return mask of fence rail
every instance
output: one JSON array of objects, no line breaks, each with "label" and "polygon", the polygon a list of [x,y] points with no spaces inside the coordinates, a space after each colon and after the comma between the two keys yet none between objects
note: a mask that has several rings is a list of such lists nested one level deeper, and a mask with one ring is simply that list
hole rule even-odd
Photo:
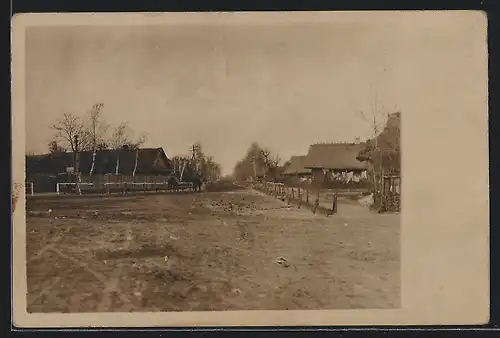
[{"label": "fence rail", "polygon": [[261,183],[252,183],[251,188],[269,195],[286,202],[291,205],[295,205],[299,208],[303,207],[310,208],[314,214],[319,211],[324,211],[328,216],[337,213],[338,207],[338,192],[323,192],[319,190],[308,189],[301,187],[292,187],[286,186],[282,183],[266,182]]},{"label": "fence rail", "polygon": [[60,182],[56,184],[56,194],[75,193],[82,194],[91,193],[110,194],[114,193],[145,192],[153,192],[169,191],[174,192],[189,191],[194,189],[194,185],[190,182],[179,182],[177,186],[170,186],[166,180],[160,181],[161,177],[150,177],[147,179],[142,181],[132,180],[125,176],[118,179],[107,180],[105,181],[99,179],[92,181],[82,178],[82,182]]},{"label": "fence rail", "polygon": [[98,193],[123,193],[135,191],[158,191],[180,191],[195,190],[194,185],[190,182],[177,182],[177,185],[169,186],[168,181],[169,177],[164,175],[142,175],[130,176],[110,174],[98,174],[94,175],[81,175],[78,182],[76,182],[76,177],[66,177],[60,178],[48,175],[35,177],[35,180],[27,179],[25,182],[26,195],[34,195],[40,193],[54,193],[58,194],[75,193],[79,194]]},{"label": "fence rail", "polygon": [[107,174],[103,175],[99,174],[100,175],[81,175],[81,182],[86,183],[102,184],[105,183],[163,183],[167,181],[169,177],[162,175],[150,175],[152,176],[144,175],[137,175],[133,176],[131,175],[127,176],[125,175]]}]

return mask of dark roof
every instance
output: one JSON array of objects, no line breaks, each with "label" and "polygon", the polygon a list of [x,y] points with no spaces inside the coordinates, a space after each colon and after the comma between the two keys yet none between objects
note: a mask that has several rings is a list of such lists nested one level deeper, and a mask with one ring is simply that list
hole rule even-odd
[{"label": "dark roof", "polygon": [[173,168],[171,162],[166,155],[163,148],[157,148],[155,149],[141,149],[138,155],[137,172],[142,173],[146,173],[154,170],[154,167],[158,158],[162,156],[167,165],[167,169]]},{"label": "dark roof", "polygon": [[367,168],[367,164],[356,159],[360,151],[365,147],[365,143],[323,143],[321,144],[314,144],[310,146],[309,151],[305,159],[303,164],[305,168],[319,168],[328,169],[347,170],[351,169],[358,170],[363,170]]},{"label": "dark roof", "polygon": [[[143,148],[136,150],[121,149],[117,150],[104,150],[96,152],[93,173],[100,174],[115,173],[117,161],[119,157],[119,173],[125,175],[132,175],[135,167],[136,156],[138,156],[137,163],[136,174],[151,174],[156,172],[154,167],[158,158],[163,158],[168,169],[172,168],[171,162],[166,155],[162,148]],[[69,152],[55,155],[50,154],[31,156],[27,156],[26,163],[27,171],[33,173],[58,173],[65,172],[66,168],[73,166],[73,153]],[[93,158],[93,151],[79,152],[79,170],[84,174],[89,174],[92,166]]]},{"label": "dark roof", "polygon": [[72,161],[70,157],[67,153],[57,153],[53,154],[33,155],[26,156],[26,176],[29,177],[34,174],[55,174],[66,171],[67,163]]},{"label": "dark roof", "polygon": [[311,173],[311,169],[307,168],[304,167],[304,163],[306,158],[305,154],[301,156],[291,156],[290,160],[290,164],[288,165],[283,173],[284,175],[288,175],[301,174]]}]

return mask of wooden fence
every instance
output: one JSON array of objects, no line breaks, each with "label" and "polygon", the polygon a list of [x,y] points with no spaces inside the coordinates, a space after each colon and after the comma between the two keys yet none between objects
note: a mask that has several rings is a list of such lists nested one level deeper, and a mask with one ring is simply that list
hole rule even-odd
[{"label": "wooden fence", "polygon": [[326,215],[331,215],[337,213],[338,207],[338,194],[335,192],[331,193],[322,191],[317,189],[315,190],[310,188],[308,189],[301,187],[289,187],[281,183],[267,182],[263,182],[261,183],[253,183],[251,187],[256,190],[277,198],[291,205],[295,205],[299,208],[304,207],[311,209],[313,213],[320,211],[325,212]]},{"label": "wooden fence", "polygon": [[103,175],[91,175],[81,176],[81,183],[92,183],[96,184],[111,183],[156,183],[167,182],[168,178],[167,176],[155,175],[148,176],[146,175],[140,175],[132,176],[109,174]]},{"label": "wooden fence", "polygon": [[401,177],[398,175],[387,175],[383,177],[382,186],[381,207],[381,211],[385,211],[396,212],[401,210]]},{"label": "wooden fence", "polygon": [[79,183],[73,181],[69,182],[58,182],[56,185],[56,194],[64,193],[93,194],[107,194],[120,193],[122,194],[134,192],[158,192],[173,191],[177,192],[194,190],[191,183],[182,182],[172,190],[167,183],[168,176],[140,176],[142,175],[131,176],[107,174],[103,175],[81,176]]}]

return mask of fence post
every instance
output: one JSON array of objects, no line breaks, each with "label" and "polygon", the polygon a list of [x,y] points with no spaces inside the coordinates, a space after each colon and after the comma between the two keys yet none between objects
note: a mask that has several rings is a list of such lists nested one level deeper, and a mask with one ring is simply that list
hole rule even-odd
[{"label": "fence post", "polygon": [[298,191],[298,208],[300,208],[302,203],[302,198],[301,189],[299,186]]},{"label": "fence post", "polygon": [[306,189],[306,204],[309,205],[309,189]]}]

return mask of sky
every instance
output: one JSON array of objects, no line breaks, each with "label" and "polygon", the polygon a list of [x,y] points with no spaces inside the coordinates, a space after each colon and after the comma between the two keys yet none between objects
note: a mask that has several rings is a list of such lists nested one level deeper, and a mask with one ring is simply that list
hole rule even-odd
[{"label": "sky", "polygon": [[[362,118],[360,112],[370,117],[377,112],[401,112],[404,126],[405,110],[414,110],[421,100],[438,88],[440,79],[449,79],[459,67],[466,75],[474,76],[475,65],[468,62],[479,52],[477,36],[469,33],[475,22],[434,15],[413,17],[397,14],[381,17],[374,13],[357,17],[351,13],[348,20],[340,12],[329,20],[290,21],[280,20],[255,23],[233,21],[160,25],[47,26],[26,28],[26,130],[27,152],[45,153],[52,134],[50,125],[65,112],[84,116],[96,102],[104,103],[103,113],[107,122],[114,126],[125,120],[137,133],[147,134],[146,147],[163,147],[169,157],[186,154],[194,142],[201,142],[205,151],[221,164],[227,175],[254,141],[275,151],[285,160],[294,155],[305,155],[310,144],[321,142],[353,142],[358,137],[365,139],[373,135],[372,126]],[[458,94],[448,90],[451,99]]]}]

